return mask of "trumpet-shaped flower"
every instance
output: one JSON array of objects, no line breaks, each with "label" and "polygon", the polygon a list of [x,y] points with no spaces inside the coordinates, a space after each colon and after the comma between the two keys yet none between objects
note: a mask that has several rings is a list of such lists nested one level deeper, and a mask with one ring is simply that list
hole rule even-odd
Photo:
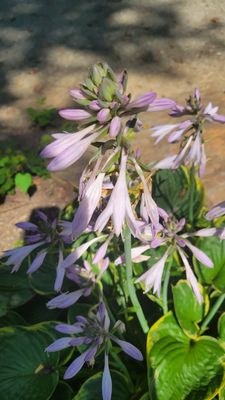
[{"label": "trumpet-shaped flower", "polygon": [[48,252],[49,245],[55,243],[60,242],[63,240],[59,232],[58,225],[56,219],[52,221],[41,211],[36,211],[37,219],[37,223],[25,222],[20,222],[15,225],[25,231],[25,244],[27,245],[10,250],[5,251],[2,258],[9,257],[5,263],[7,265],[13,265],[12,273],[18,270],[25,259],[36,249],[40,247],[41,249],[36,255],[32,261],[28,269],[27,273],[32,273],[39,269],[43,263],[46,256]]},{"label": "trumpet-shaped flower", "polygon": [[95,225],[94,229],[101,232],[104,228],[108,222],[111,217],[113,224],[113,229],[114,233],[118,236],[121,234],[124,223],[127,222],[134,236],[136,235],[138,229],[134,214],[133,213],[128,192],[126,178],[126,172],[127,156],[124,150],[122,152],[120,168],[119,175],[116,183],[113,189],[109,200],[105,208],[101,213],[97,219]]},{"label": "trumpet-shaped flower", "polygon": [[202,105],[199,89],[195,89],[193,96],[190,96],[184,107],[177,104],[173,105],[170,115],[175,118],[187,115],[189,119],[177,124],[171,124],[156,126],[152,128],[153,131],[152,136],[156,138],[156,143],[157,143],[169,134],[168,141],[171,143],[180,142],[181,146],[177,156],[176,155],[168,157],[155,165],[155,168],[176,168],[183,164],[188,165],[193,165],[198,168],[199,177],[202,177],[205,171],[206,157],[203,134],[203,128],[206,122],[212,122],[225,123],[225,116],[218,114],[218,107],[213,107],[211,102],[204,108]]},{"label": "trumpet-shaped flower", "polygon": [[103,302],[100,302],[97,314],[92,314],[87,318],[77,315],[75,324],[62,324],[56,325],[56,330],[67,335],[79,335],[77,336],[68,336],[58,339],[45,349],[49,352],[58,351],[70,347],[74,347],[82,345],[87,346],[84,350],[70,365],[66,370],[64,375],[64,379],[70,379],[79,373],[85,363],[89,364],[93,364],[97,353],[102,347],[104,351],[104,368],[102,382],[102,392],[103,400],[111,400],[112,392],[112,386],[108,360],[109,356],[109,342],[113,342],[121,348],[128,355],[138,361],[142,361],[143,357],[140,351],[135,346],[130,343],[120,339],[115,336],[115,330],[120,327],[121,324],[118,320],[113,329],[113,333],[110,332],[110,320],[105,306]]},{"label": "trumpet-shaped flower", "polygon": [[[188,248],[193,253],[194,257],[207,267],[212,269],[213,265],[212,260],[201,250],[192,244],[187,238],[195,236],[205,237],[214,235],[216,230],[213,228],[205,228],[193,233],[180,233],[183,229],[185,224],[185,220],[184,218],[178,221],[171,217],[163,210],[160,211],[161,221],[161,228],[153,239],[150,237],[150,243],[136,248],[136,252],[140,255],[146,251],[166,244],[168,247],[162,258],[147,271],[136,280],[136,282],[143,282],[147,292],[153,287],[153,292],[160,296],[162,276],[166,260],[170,255],[172,256],[174,251],[178,250],[186,271],[187,278],[199,302],[203,300],[198,287],[197,281],[185,255],[184,248]],[[124,255],[115,261],[117,265],[124,261]],[[134,257],[131,252],[132,259]],[[145,242],[146,240],[146,234],[145,236]]]}]

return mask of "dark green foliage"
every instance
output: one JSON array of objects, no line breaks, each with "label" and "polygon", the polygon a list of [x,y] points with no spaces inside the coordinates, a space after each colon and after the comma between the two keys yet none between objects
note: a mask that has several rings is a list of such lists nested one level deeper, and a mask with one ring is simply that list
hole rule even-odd
[{"label": "dark green foliage", "polygon": [[40,158],[39,154],[40,148],[23,147],[23,150],[18,149],[16,143],[12,141],[6,141],[0,143],[0,201],[3,201],[5,196],[9,193],[13,194],[16,186],[22,191],[27,192],[32,187],[33,183],[32,176],[39,176],[45,178],[50,176],[46,168],[44,161]]}]

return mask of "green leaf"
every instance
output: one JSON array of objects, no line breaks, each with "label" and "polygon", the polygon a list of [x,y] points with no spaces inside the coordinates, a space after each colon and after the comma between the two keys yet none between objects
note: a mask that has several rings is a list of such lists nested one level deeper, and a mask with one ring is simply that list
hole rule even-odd
[{"label": "green leaf", "polygon": [[0,194],[5,194],[10,191],[14,188],[14,179],[10,177],[8,177],[4,183],[0,186]]},{"label": "green leaf", "polygon": [[189,222],[189,218],[190,200],[192,195],[191,190],[191,185],[192,183],[193,197],[193,213],[194,219],[198,217],[201,209],[203,205],[203,200],[204,194],[202,186],[196,175],[193,179],[190,174],[188,168],[182,167],[175,170],[161,170],[156,173],[153,178],[153,196],[158,206],[166,210],[167,212],[172,213],[179,219],[185,217],[187,222]]},{"label": "green leaf", "polygon": [[140,400],[149,400],[149,394],[147,393],[145,393],[141,398]]},{"label": "green leaf", "polygon": [[213,284],[215,288],[221,290],[219,291],[225,292],[225,240],[223,241],[215,236],[210,237],[205,237],[198,240],[197,246],[209,256],[213,262],[214,266],[213,268],[206,268],[203,264],[196,260],[194,262],[196,266],[196,272],[202,282],[206,284]]},{"label": "green leaf", "polygon": [[15,326],[22,325],[26,325],[26,322],[23,317],[19,314],[13,311],[9,311],[7,314],[0,318],[0,328],[8,326]]},{"label": "green leaf", "polygon": [[[76,396],[72,400],[98,400],[102,399],[102,372],[96,374],[84,382]],[[125,377],[120,373],[116,371],[111,371],[112,383],[112,400],[129,400],[131,396],[130,387]]]},{"label": "green leaf", "polygon": [[0,386],[1,400],[13,400],[17,399],[30,400],[49,400],[56,387],[58,382],[58,373],[56,369],[58,362],[58,353],[48,353],[43,350],[52,342],[52,337],[46,332],[37,326],[30,328],[6,328],[0,329]]},{"label": "green leaf", "polygon": [[218,321],[218,332],[221,339],[225,342],[225,311],[220,317]]},{"label": "green leaf", "polygon": [[150,400],[205,400],[218,391],[223,379],[223,372],[222,359],[224,356],[224,350],[218,341],[214,338],[207,336],[202,336],[195,340],[191,339],[185,335],[177,323],[172,313],[170,312],[155,323],[149,331],[147,341],[147,357]]},{"label": "green leaf", "polygon": [[[41,295],[55,294],[54,287],[54,285],[56,277],[56,269],[58,262],[58,254],[57,252],[54,254],[47,254],[47,255],[42,265],[36,272],[29,275],[29,281],[31,286],[35,292]],[[66,279],[65,278],[63,286],[63,290],[68,290],[71,286],[71,281],[70,281]]]},{"label": "green leaf", "polygon": [[222,390],[219,391],[219,400],[225,400],[225,381],[224,383],[224,387],[220,389]]},{"label": "green leaf", "polygon": [[56,390],[53,395],[51,399],[52,400],[72,400],[74,393],[71,387],[65,382],[60,382],[57,387]]},{"label": "green leaf", "polygon": [[92,306],[91,304],[83,303],[79,303],[79,302],[69,307],[67,316],[68,322],[69,324],[73,324],[75,321],[76,316],[81,315],[85,317],[88,317],[89,312]]},{"label": "green leaf", "polygon": [[5,315],[11,308],[15,308],[20,306],[24,304],[30,300],[34,295],[34,293],[29,284],[28,278],[26,272],[25,273],[26,266],[20,268],[20,269],[17,273],[11,274],[9,266],[1,266],[0,269],[0,316]]},{"label": "green leaf", "polygon": [[31,185],[32,185],[32,177],[30,173],[17,173],[15,177],[15,184],[22,192],[26,193]]},{"label": "green leaf", "polygon": [[202,319],[204,315],[204,303],[199,303],[190,286],[186,280],[180,280],[173,288],[173,295],[174,305],[176,316],[181,326],[185,332],[189,335],[196,335],[199,329],[198,324]]}]

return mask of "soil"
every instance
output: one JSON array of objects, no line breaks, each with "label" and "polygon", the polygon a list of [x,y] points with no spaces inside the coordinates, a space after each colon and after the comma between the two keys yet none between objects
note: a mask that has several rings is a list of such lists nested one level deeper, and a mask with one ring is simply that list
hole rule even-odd
[{"label": "soil", "polygon": [[[159,97],[169,97],[181,102],[198,86],[201,91],[204,104],[210,101],[220,107],[220,113],[225,115],[225,3],[220,0],[163,0],[85,0],[81,2],[72,0],[55,0],[51,2],[44,0],[1,0],[0,7],[1,36],[2,42],[0,49],[1,71],[0,77],[1,93],[0,124],[2,141],[9,137],[23,143],[36,144],[45,131],[33,126],[26,111],[28,107],[37,107],[37,101],[45,98],[44,107],[55,107],[59,109],[72,104],[67,90],[77,86],[85,76],[90,65],[103,60],[107,62],[118,72],[126,67],[129,73],[129,89],[135,96],[151,90],[157,91]],[[74,185],[77,180],[85,159],[68,171],[54,175],[51,180],[46,181],[38,180],[38,190],[31,198],[18,192],[14,197],[8,196],[6,202],[0,208],[0,251],[12,247],[19,236],[19,232],[14,226],[15,222],[28,219],[32,210],[38,207],[63,206],[72,198]],[[225,199],[225,171],[224,166],[225,126],[216,124],[208,128],[206,148],[208,160],[207,170],[203,181],[207,188],[206,199],[208,206]],[[149,129],[151,125],[170,121],[166,113],[148,114],[143,115],[144,132],[137,136],[136,144],[142,151],[143,159],[148,160],[160,159],[168,153],[173,153],[173,147],[165,142],[156,148],[149,136]]]}]

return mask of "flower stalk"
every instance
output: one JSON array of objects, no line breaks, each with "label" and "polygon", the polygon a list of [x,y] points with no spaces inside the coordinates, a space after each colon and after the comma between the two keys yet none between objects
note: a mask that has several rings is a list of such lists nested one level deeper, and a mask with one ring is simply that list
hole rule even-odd
[{"label": "flower stalk", "polygon": [[173,259],[171,255],[171,259],[169,262],[167,266],[167,268],[165,268],[165,274],[164,279],[162,292],[163,306],[163,314],[165,315],[168,311],[168,288],[170,276],[170,272],[172,265]]},{"label": "flower stalk", "polygon": [[200,333],[203,333],[207,328],[209,324],[214,317],[217,312],[218,311],[220,307],[223,303],[225,299],[225,293],[223,293],[216,301],[205,319],[202,324],[201,326]]},{"label": "flower stalk", "polygon": [[147,321],[145,317],[141,306],[138,299],[133,282],[132,257],[131,259],[131,233],[128,226],[125,226],[124,233],[125,240],[124,241],[125,256],[126,268],[126,275],[128,292],[130,297],[130,299],[133,305],[138,319],[144,333],[148,333],[149,327]]}]

